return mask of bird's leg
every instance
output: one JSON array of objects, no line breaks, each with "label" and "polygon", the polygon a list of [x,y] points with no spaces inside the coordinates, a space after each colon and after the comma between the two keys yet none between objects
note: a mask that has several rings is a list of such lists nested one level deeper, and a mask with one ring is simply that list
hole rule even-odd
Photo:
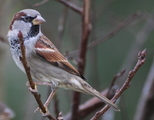
[{"label": "bird's leg", "polygon": [[[51,92],[48,98],[44,104],[44,106],[47,112],[46,113],[45,115],[42,111],[40,111],[44,117],[45,116],[48,115],[49,112],[48,107],[50,103],[50,102],[52,99],[56,92],[56,90],[55,90]],[[40,110],[39,106],[34,112],[38,111],[39,110]]]},{"label": "bird's leg", "polygon": [[[47,111],[48,109],[48,107],[52,99],[56,92],[57,88],[51,83],[50,82],[51,86],[50,84],[51,88],[51,92],[49,96],[44,104],[44,106],[46,109]],[[40,108],[38,107],[34,112],[38,111]]]},{"label": "bird's leg", "polygon": [[44,105],[46,107],[48,107],[52,99],[56,92],[56,90],[55,90],[51,92],[49,96]]},{"label": "bird's leg", "polygon": [[28,90],[32,92],[38,92],[37,88],[37,84],[34,82],[35,85],[33,90],[33,88],[31,88],[29,81],[28,83],[27,81],[26,86],[28,86]]}]

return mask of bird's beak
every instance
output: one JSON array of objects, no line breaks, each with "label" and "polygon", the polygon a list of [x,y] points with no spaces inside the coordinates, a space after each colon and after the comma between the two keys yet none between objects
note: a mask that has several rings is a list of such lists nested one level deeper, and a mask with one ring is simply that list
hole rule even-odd
[{"label": "bird's beak", "polygon": [[33,21],[32,20],[33,25],[39,25],[43,23],[43,22],[47,22],[43,19],[45,18],[42,18],[42,17],[38,15]]}]

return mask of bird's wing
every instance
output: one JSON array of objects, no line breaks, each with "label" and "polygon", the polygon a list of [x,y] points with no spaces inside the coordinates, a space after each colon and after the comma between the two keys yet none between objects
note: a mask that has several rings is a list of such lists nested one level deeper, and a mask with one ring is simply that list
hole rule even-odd
[{"label": "bird's wing", "polygon": [[69,62],[58,50],[54,45],[46,36],[42,35],[42,37],[41,35],[39,39],[35,44],[35,50],[36,54],[47,61],[53,65],[62,69],[70,73],[78,76],[85,80],[87,79],[81,75]]}]

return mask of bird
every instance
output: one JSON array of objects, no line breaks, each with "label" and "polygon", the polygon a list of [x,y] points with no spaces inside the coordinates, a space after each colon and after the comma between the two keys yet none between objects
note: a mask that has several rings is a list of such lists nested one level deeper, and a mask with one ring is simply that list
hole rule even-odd
[{"label": "bird", "polygon": [[119,110],[118,106],[101,94],[87,83],[85,77],[79,73],[75,67],[62,55],[56,47],[41,31],[41,24],[45,22],[46,22],[39,12],[33,9],[23,9],[14,15],[10,24],[9,29],[7,36],[9,42],[11,54],[14,61],[19,68],[25,73],[25,70],[21,61],[20,58],[22,56],[19,39],[18,35],[19,31],[21,31],[25,48],[26,53],[25,54],[27,62],[30,67],[30,71],[33,79],[37,81],[49,83],[51,83],[51,88],[52,92],[55,92],[58,87],[79,92],[91,95],[96,97],[103,101],[106,105],[107,104],[114,109],[114,110],[119,111]]}]

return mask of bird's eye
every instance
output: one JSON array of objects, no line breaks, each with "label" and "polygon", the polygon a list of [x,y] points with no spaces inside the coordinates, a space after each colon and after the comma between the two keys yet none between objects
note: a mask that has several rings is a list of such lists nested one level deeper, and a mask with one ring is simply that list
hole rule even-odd
[{"label": "bird's eye", "polygon": [[30,21],[30,17],[26,17],[25,19],[26,21]]},{"label": "bird's eye", "polygon": [[30,22],[34,19],[33,18],[29,16],[25,16],[21,19],[26,22]]}]

